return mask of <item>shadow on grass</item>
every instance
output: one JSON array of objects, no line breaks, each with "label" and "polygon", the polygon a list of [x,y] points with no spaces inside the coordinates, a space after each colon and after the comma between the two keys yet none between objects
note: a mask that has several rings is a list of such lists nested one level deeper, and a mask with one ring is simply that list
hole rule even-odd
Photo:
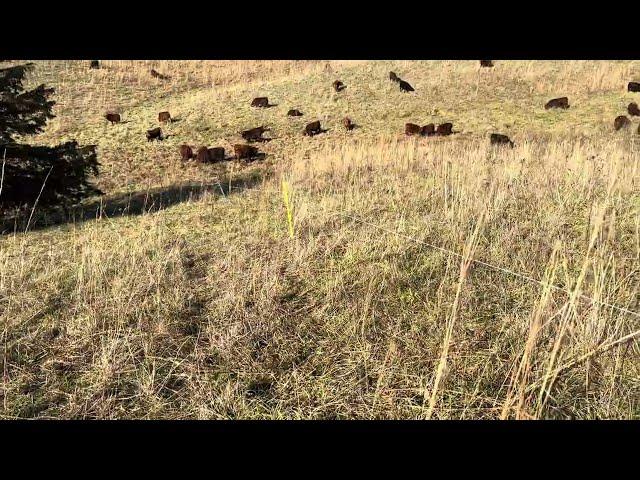
[{"label": "shadow on grass", "polygon": [[28,225],[28,231],[36,231],[64,224],[76,224],[101,218],[115,218],[125,216],[135,216],[162,210],[183,202],[196,201],[207,195],[221,197],[238,193],[244,190],[252,188],[270,176],[270,172],[256,171],[243,176],[236,176],[230,181],[227,177],[219,182],[201,183],[189,183],[174,185],[114,196],[105,196],[68,209],[46,210],[36,208],[29,222],[30,210],[17,215],[0,219],[0,235],[25,232]]}]

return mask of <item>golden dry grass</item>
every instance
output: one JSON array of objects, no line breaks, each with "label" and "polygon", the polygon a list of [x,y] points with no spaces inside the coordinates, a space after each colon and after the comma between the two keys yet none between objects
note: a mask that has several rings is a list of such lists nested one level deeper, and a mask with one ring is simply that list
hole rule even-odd
[{"label": "golden dry grass", "polygon": [[[118,216],[0,238],[0,316],[3,348],[2,417],[135,418],[640,418],[640,367],[639,316],[609,307],[614,304],[635,313],[640,310],[640,158],[636,130],[614,133],[611,124],[633,96],[623,91],[627,81],[640,76],[639,62],[522,62],[499,62],[492,71],[479,71],[475,62],[424,62],[210,63],[143,63],[118,67],[144,76],[150,67],[175,76],[163,100],[146,77],[138,94],[117,86],[125,124],[112,127],[100,122],[100,108],[80,110],[79,90],[99,92],[78,74],[77,86],[70,75],[58,95],[70,99],[42,141],[71,137],[98,144],[104,168],[100,183],[110,195],[194,181],[233,186],[206,192],[201,198],[134,216]],[[180,142],[229,145],[239,130],[262,123],[272,125],[274,140],[264,146],[268,161],[248,168],[232,163],[213,167],[180,167],[175,148]],[[404,122],[452,121],[461,134],[441,139],[406,139],[401,135]],[[169,128],[176,135],[162,144],[147,145],[142,133],[165,108],[182,120]],[[416,95],[401,95],[385,77],[392,69],[415,86]],[[301,126],[319,117],[331,131],[314,138],[301,137]],[[488,132],[508,133],[518,146],[512,150],[488,146]],[[567,94],[573,107],[566,112],[545,112],[544,101]],[[562,291],[472,262],[472,258],[561,287]],[[58,72],[85,66],[55,62],[44,65],[54,87]],[[260,93],[279,106],[258,112],[247,105]],[[339,120],[347,114],[361,127],[349,133],[339,130]],[[330,83],[339,77],[348,87],[341,95],[331,92]],[[283,116],[293,106],[306,113],[300,120]],[[260,174],[263,179],[242,189],[242,179]]]}]

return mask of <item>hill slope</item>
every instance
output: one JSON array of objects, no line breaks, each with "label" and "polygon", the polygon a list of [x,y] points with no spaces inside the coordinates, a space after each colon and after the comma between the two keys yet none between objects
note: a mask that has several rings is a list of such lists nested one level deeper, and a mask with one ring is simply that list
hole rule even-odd
[{"label": "hill slope", "polygon": [[[104,171],[98,181],[108,194],[100,203],[91,200],[75,220],[45,229],[47,219],[35,216],[30,231],[0,238],[0,313],[3,324],[2,417],[131,418],[640,418],[640,345],[637,338],[618,342],[638,331],[640,272],[640,206],[637,119],[631,131],[613,132],[612,122],[637,95],[625,92],[626,81],[640,77],[640,62],[497,62],[493,70],[478,70],[476,62],[375,62],[147,63],[103,62],[105,69],[91,72],[80,61],[38,64],[32,82],[44,80],[58,89],[58,117],[37,141],[54,142],[69,138],[98,145]],[[260,145],[268,159],[247,166],[233,161],[211,166],[181,165],[176,148],[182,143],[229,146],[239,140],[238,131],[262,124],[271,126],[273,141]],[[404,122],[425,123],[452,121],[457,134],[446,138],[406,139],[403,134]],[[156,125],[157,112],[168,109],[179,121],[165,128],[172,136],[162,143],[147,143],[143,131]],[[516,143],[515,149],[491,148],[486,137],[490,132],[507,133]],[[329,131],[312,139],[300,135],[305,123],[319,118]],[[410,82],[417,92],[404,95],[387,79],[391,69]],[[568,95],[572,107],[566,111],[544,111],[548,98]],[[112,126],[100,117],[106,108],[118,108],[127,123]],[[264,110],[251,109],[251,98],[265,95],[278,106]],[[167,84],[147,78],[151,67],[173,75]],[[346,114],[360,127],[345,133],[339,123]],[[330,83],[339,77],[347,86],[345,92],[333,93]],[[288,108],[300,108],[306,116],[286,118]],[[531,278],[555,285],[568,292],[535,283]]]}]

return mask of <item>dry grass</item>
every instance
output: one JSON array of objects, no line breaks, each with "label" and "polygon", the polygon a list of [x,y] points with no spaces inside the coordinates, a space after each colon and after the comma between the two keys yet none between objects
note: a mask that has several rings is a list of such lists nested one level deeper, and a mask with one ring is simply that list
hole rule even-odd
[{"label": "dry grass", "polygon": [[[493,71],[478,71],[474,62],[386,62],[330,63],[296,65],[296,76],[283,64],[220,66],[220,89],[210,90],[211,77],[193,75],[160,101],[152,95],[127,107],[122,115],[132,123],[110,128],[92,121],[92,115],[58,119],[60,130],[100,145],[109,194],[214,177],[224,184],[249,173],[237,164],[208,169],[176,166],[175,145],[184,140],[219,145],[242,128],[269,122],[277,138],[265,146],[270,161],[251,170],[264,172],[264,181],[250,188],[208,193],[202,199],[135,216],[110,218],[0,238],[0,314],[3,354],[2,417],[137,418],[640,418],[640,317],[605,306],[613,304],[636,312],[640,311],[640,156],[635,132],[613,133],[609,123],[629,101],[623,84],[640,73],[638,62],[499,62]],[[183,119],[171,127],[176,142],[150,146],[137,138],[162,105]],[[443,139],[406,140],[399,134],[405,121],[424,123],[449,119],[464,133]],[[331,131],[312,139],[300,137],[300,126],[313,117],[323,119]],[[398,94],[384,75],[391,68],[417,88],[416,96]],[[512,136],[516,149],[490,148],[485,135],[494,128]],[[547,98],[567,94],[573,107],[568,112],[545,112],[541,107]],[[472,258],[560,286],[559,291],[473,262]],[[248,101],[261,92],[280,105],[262,112],[249,109]],[[338,130],[338,122],[346,112],[362,127],[347,134]],[[348,85],[342,97],[330,92],[330,82],[339,77]],[[283,117],[294,106],[308,114],[300,120]],[[157,70],[175,75],[184,69],[176,62]],[[245,85],[241,76],[252,70],[255,78]],[[61,138],[47,131],[45,142]],[[200,72],[218,71],[210,64]]]}]

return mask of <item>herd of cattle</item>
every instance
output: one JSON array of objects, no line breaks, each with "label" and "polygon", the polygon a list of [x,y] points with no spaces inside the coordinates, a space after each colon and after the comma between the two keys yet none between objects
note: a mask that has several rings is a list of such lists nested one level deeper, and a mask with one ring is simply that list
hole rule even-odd
[{"label": "herd of cattle", "polygon": [[[201,163],[212,163],[225,161],[225,149],[221,147],[210,148],[203,146],[197,149],[195,153],[191,146],[183,144],[179,149],[182,160],[187,161],[193,159]],[[409,136],[447,136],[454,133],[452,123],[448,122],[439,125],[431,124],[422,126],[412,123],[405,123],[405,134]],[[233,144],[235,159],[251,160],[263,156],[255,146],[243,144]],[[265,142],[271,140],[262,136],[269,128],[261,126],[240,132],[242,138],[248,143]],[[566,109],[570,108],[568,96],[549,100],[544,106],[545,109]],[[314,136],[327,131],[321,127],[320,121],[317,120],[306,125],[303,132],[304,136]],[[414,92],[414,88],[407,82],[399,77],[393,72],[389,72],[389,80],[398,84],[400,92]],[[514,146],[514,142],[506,135],[493,132],[490,136],[490,144]],[[614,120],[614,130],[618,131],[631,125],[631,120],[625,115],[619,115]],[[146,132],[147,141],[156,140],[160,141],[165,138],[160,127],[156,127]],[[257,97],[251,102],[251,106],[257,108],[268,108],[272,106],[267,97]],[[114,112],[107,112],[105,118],[113,124],[121,122],[120,114]],[[158,114],[158,122],[165,124],[173,120],[169,112],[163,111]],[[630,116],[640,116],[640,109],[635,102],[628,105],[627,111]],[[342,120],[343,127],[348,131],[353,130],[356,126],[348,116]],[[341,92],[347,87],[341,80],[335,80],[332,85],[335,92]],[[640,82],[628,82],[628,92],[640,92]],[[152,69],[151,76],[163,80],[167,80],[171,78]],[[495,66],[491,60],[480,60],[480,67],[489,68]],[[297,117],[304,115],[297,109],[290,109],[286,116]],[[90,63],[90,68],[95,69],[100,68],[99,61],[95,60]],[[640,125],[637,132],[640,134]]]}]

